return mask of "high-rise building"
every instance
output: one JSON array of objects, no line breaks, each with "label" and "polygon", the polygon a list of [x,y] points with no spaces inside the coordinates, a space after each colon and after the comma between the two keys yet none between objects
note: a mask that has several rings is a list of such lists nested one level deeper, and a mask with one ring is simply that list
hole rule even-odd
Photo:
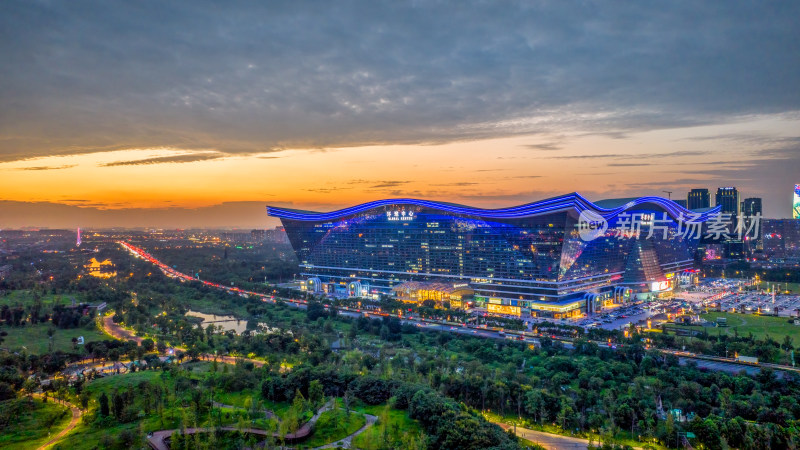
[{"label": "high-rise building", "polygon": [[688,205],[688,209],[693,210],[705,208],[710,208],[710,194],[708,189],[692,189],[688,194],[687,201]]},{"label": "high-rise building", "polygon": [[763,222],[763,246],[764,254],[768,262],[776,264],[791,261],[795,261],[800,263],[800,220],[792,219],[765,219]]},{"label": "high-rise building", "polygon": [[744,221],[742,225],[744,231],[751,231],[746,239],[746,247],[748,251],[751,251],[762,248],[762,242],[761,237],[762,233],[760,220],[754,217],[763,215],[762,198],[745,198],[741,204],[741,215]]},{"label": "high-rise building", "polygon": [[800,184],[795,184],[793,198],[792,217],[795,219],[800,219]]},{"label": "high-rise building", "polygon": [[738,215],[739,209],[739,197],[738,190],[734,187],[721,187],[717,189],[716,198],[716,206],[721,206],[721,213],[725,214]]},{"label": "high-rise building", "polygon": [[675,200],[675,203],[684,208],[687,208],[688,210],[688,201],[685,199],[679,199]]},{"label": "high-rise building", "polygon": [[747,198],[742,201],[741,208],[741,214],[744,216],[750,216],[763,215],[762,202],[762,198]]}]

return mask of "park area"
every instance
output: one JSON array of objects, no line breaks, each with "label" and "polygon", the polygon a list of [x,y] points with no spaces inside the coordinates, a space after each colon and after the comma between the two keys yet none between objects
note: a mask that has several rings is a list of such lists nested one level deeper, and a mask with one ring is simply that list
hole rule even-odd
[{"label": "park area", "polygon": [[[100,341],[109,338],[92,323],[84,327],[65,329],[60,329],[46,323],[34,325],[29,325],[18,327],[0,326],[0,330],[7,333],[1,346],[13,351],[25,350],[30,354],[43,354],[52,351],[58,351],[69,352],[80,349],[81,346],[72,340],[83,336],[85,342]],[[50,348],[52,336],[52,350]],[[49,329],[52,334],[48,334]]]},{"label": "park area", "polygon": [[35,449],[49,440],[51,435],[55,434],[69,423],[71,416],[67,408],[52,402],[44,402],[38,399],[26,398],[20,398],[0,402],[0,449]]},{"label": "park area", "polygon": [[751,332],[755,339],[761,340],[769,336],[773,339],[780,341],[786,336],[790,336],[794,342],[800,342],[800,326],[794,325],[790,318],[752,314],[743,314],[719,312],[710,312],[700,317],[711,323],[716,323],[717,318],[726,318],[727,326],[702,327],[694,325],[670,325],[669,329],[682,329],[696,331],[705,329],[709,334],[748,336]]}]

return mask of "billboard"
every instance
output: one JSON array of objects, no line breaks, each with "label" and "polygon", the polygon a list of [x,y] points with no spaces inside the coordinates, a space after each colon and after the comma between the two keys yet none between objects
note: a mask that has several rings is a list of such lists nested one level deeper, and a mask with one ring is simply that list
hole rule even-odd
[{"label": "billboard", "polygon": [[521,308],[516,306],[512,306],[492,304],[487,304],[487,312],[492,313],[521,316]]},{"label": "billboard", "polygon": [[659,292],[671,290],[672,288],[671,282],[668,280],[664,280],[666,281],[656,281],[651,283],[651,292]]},{"label": "billboard", "polygon": [[793,208],[792,217],[795,219],[800,219],[800,184],[795,184],[794,188],[793,203]]}]

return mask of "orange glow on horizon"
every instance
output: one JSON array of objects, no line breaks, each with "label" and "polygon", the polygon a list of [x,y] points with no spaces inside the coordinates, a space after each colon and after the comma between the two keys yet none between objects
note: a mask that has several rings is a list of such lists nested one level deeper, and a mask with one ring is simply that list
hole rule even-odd
[{"label": "orange glow on horizon", "polygon": [[[104,209],[181,207],[194,208],[227,202],[250,201],[304,208],[334,208],[386,197],[433,198],[487,207],[505,206],[575,191],[597,198],[641,192],[662,195],[659,180],[671,188],[687,168],[752,157],[747,143],[734,143],[690,138],[724,133],[732,129],[770,129],[775,135],[789,135],[800,119],[760,119],[753,122],[633,133],[623,140],[597,134],[558,135],[565,142],[559,150],[534,149],[531,145],[550,142],[543,136],[520,136],[434,145],[384,145],[323,150],[299,149],[249,155],[223,155],[209,149],[193,151],[164,148],[127,150],[66,156],[56,156],[0,163],[0,199],[27,202],[49,202]],[[199,154],[198,161],[120,165],[113,163],[180,157]],[[715,182],[713,176],[708,176],[710,185]]]}]

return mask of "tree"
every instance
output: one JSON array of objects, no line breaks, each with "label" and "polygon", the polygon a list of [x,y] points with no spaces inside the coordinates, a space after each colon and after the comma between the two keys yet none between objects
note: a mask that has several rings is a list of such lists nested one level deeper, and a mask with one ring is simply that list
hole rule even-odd
[{"label": "tree", "polygon": [[155,348],[155,344],[153,340],[148,338],[149,339],[144,339],[141,341],[141,345],[144,349],[147,352],[151,352]]},{"label": "tree", "polygon": [[113,414],[116,419],[119,420],[121,419],[124,408],[124,401],[122,396],[117,392],[115,392],[112,397]]},{"label": "tree", "polygon": [[16,397],[16,394],[13,388],[10,384],[4,382],[0,382],[0,401],[12,399]]},{"label": "tree", "polygon": [[323,387],[319,380],[312,380],[309,385],[308,394],[309,392],[309,401],[315,408],[319,407],[324,399],[324,394]]},{"label": "tree", "polygon": [[85,410],[88,406],[89,401],[90,397],[88,391],[84,390],[80,393],[79,399],[81,406],[81,408]]},{"label": "tree", "polygon": [[103,359],[107,356],[108,350],[108,349],[105,344],[101,343],[98,344],[93,346],[92,351],[92,356],[94,360],[94,358]]},{"label": "tree", "polygon": [[100,416],[104,417],[108,417],[110,413],[109,406],[109,400],[104,391],[100,396],[98,400],[100,405]]}]

